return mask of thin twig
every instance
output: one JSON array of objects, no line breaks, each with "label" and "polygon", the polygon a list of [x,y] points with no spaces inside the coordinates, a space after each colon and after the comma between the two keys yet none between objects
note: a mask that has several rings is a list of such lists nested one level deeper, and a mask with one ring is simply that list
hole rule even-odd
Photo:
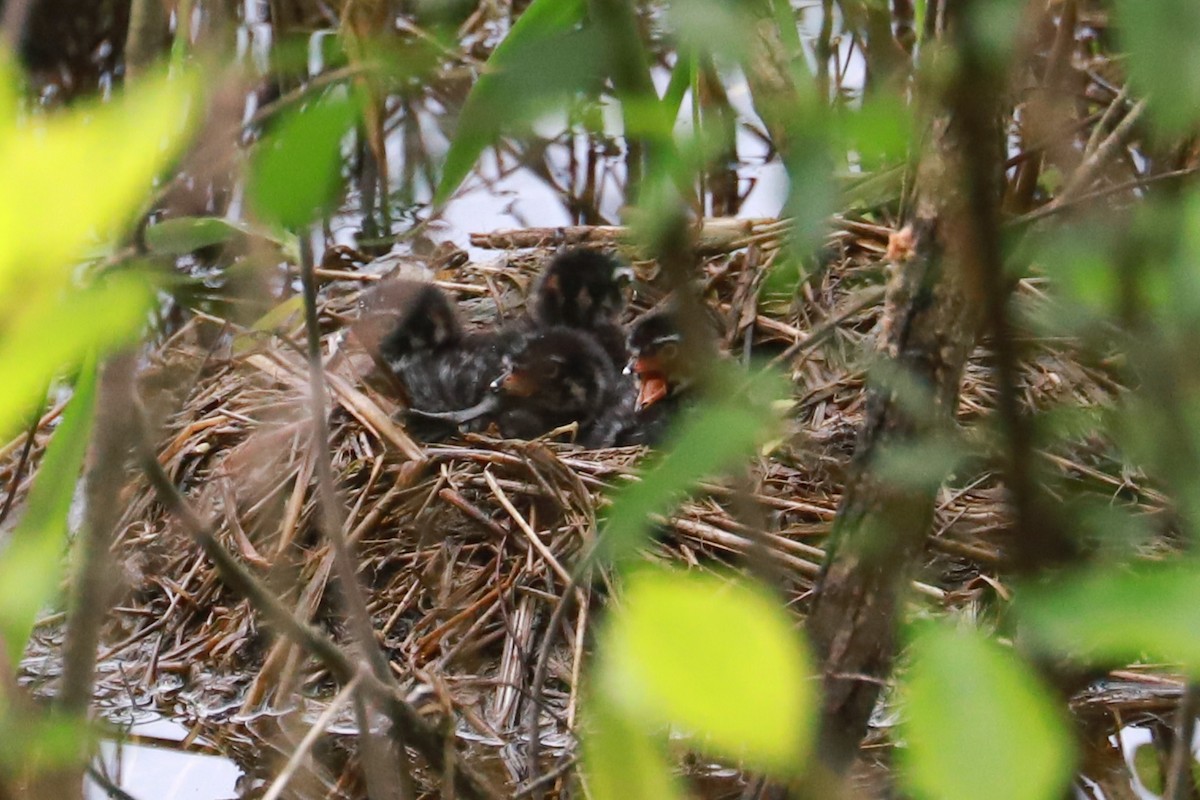
[{"label": "thin twig", "polygon": [[328,725],[347,702],[358,688],[361,680],[360,676],[355,676],[332,700],[295,747],[283,768],[275,778],[267,792],[263,795],[262,800],[277,800],[301,765],[316,742],[323,733]]},{"label": "thin twig", "polygon": [[[345,536],[344,508],[334,483],[329,432],[326,417],[327,395],[321,351],[313,257],[309,235],[301,234],[301,280],[303,285],[309,367],[310,410],[313,429],[312,440],[319,494],[320,526],[331,547],[347,619],[363,658],[367,660],[376,678],[386,684],[395,683],[389,665],[379,644],[357,576],[357,570]],[[390,797],[394,786],[405,799],[416,797],[406,751],[405,731],[397,726],[392,732],[397,738],[398,765],[372,757],[365,738],[375,736],[369,725],[361,733],[364,738],[362,759],[372,797]]]},{"label": "thin twig", "polygon": [[40,414],[35,413],[26,435],[18,461],[13,471],[8,492],[5,499],[3,507],[0,511],[0,528],[9,515],[13,506],[36,436],[41,424]]},{"label": "thin twig", "polygon": [[111,356],[103,366],[97,390],[93,448],[85,478],[86,514],[83,531],[76,544],[75,575],[71,585],[63,657],[62,689],[58,701],[65,712],[83,715],[91,703],[100,627],[115,586],[113,561],[110,549],[120,512],[119,499],[126,473],[123,467],[134,427],[129,400],[132,395],[136,357],[130,350]]},{"label": "thin twig", "polygon": [[1200,710],[1200,684],[1191,681],[1187,686],[1178,706],[1176,723],[1163,796],[1163,800],[1188,800],[1194,796],[1195,785],[1192,776],[1192,745],[1196,728],[1196,718]]}]

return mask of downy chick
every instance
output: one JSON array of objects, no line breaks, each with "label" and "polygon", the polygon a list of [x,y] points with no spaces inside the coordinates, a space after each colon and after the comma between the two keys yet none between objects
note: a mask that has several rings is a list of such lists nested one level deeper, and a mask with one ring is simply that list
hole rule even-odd
[{"label": "downy chick", "polygon": [[655,445],[660,442],[674,419],[691,403],[690,374],[682,348],[683,342],[682,334],[671,312],[663,311],[644,316],[632,326],[627,344],[631,355],[626,372],[635,375],[638,384],[634,411],[631,423],[618,437],[619,443]]},{"label": "downy chick", "polygon": [[530,314],[536,327],[565,326],[590,333],[609,356],[615,369],[620,370],[627,357],[624,333],[618,321],[625,307],[627,290],[634,277],[633,271],[613,257],[597,251],[583,248],[573,248],[559,252],[548,264],[535,289]]},{"label": "downy chick", "polygon": [[497,413],[498,426],[504,437],[530,439],[571,423],[578,423],[579,430],[577,441],[587,448],[607,444],[596,424],[613,401],[618,378],[609,357],[594,339],[586,333],[564,326],[556,326],[530,333],[506,358],[503,373],[492,383],[492,389],[500,399],[500,409]]},{"label": "downy chick", "polygon": [[[392,280],[380,284],[364,298],[362,319],[356,329],[366,345],[399,381],[406,393],[410,413],[432,419],[429,415],[472,408],[489,398],[490,383],[502,372],[505,356],[515,347],[522,335],[510,327],[479,333],[465,332],[451,299],[434,284],[408,280]],[[485,428],[490,418],[486,411],[462,421],[475,430]],[[431,427],[444,433],[450,424],[460,424],[457,419],[434,422]]]}]

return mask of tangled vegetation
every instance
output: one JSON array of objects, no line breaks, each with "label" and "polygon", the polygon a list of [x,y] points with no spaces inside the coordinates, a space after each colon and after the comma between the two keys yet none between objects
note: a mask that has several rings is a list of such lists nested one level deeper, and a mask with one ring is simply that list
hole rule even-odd
[{"label": "tangled vegetation", "polygon": [[[1196,127],[1200,113],[1200,8],[1181,0],[928,0],[788,2],[540,0],[524,3],[113,1],[85,14],[74,0],[7,0],[0,112],[0,358],[7,379],[0,395],[0,635],[0,797],[79,796],[97,744],[128,711],[153,707],[239,762],[253,796],[680,798],[684,796],[998,798],[1200,796],[1193,771],[1200,574],[1191,552],[1200,498],[1200,438],[1193,333],[1200,310]],[[616,250],[635,267],[638,291],[624,321],[670,302],[689,335],[698,401],[661,448],[581,449],[566,434],[524,443],[475,434],[428,445],[408,435],[402,403],[353,331],[365,289],[389,274],[420,275],[451,293],[476,328],[519,313],[541,264],[564,243]],[[1151,748],[1121,752],[1132,727],[1148,730]]]}]

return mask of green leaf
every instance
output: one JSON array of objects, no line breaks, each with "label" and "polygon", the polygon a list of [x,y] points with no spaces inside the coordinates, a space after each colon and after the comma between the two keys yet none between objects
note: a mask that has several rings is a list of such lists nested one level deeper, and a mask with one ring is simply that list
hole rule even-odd
[{"label": "green leaf", "polygon": [[676,63],[672,71],[670,79],[662,100],[663,117],[673,122],[677,119],[684,98],[695,82],[697,73],[697,58],[686,49],[682,48],[678,51]]},{"label": "green leaf", "polygon": [[828,220],[839,201],[837,188],[833,180],[833,164],[829,154],[828,136],[825,130],[823,109],[813,109],[811,114],[791,126],[794,137],[786,163],[790,184],[786,212],[794,221],[788,236],[793,252],[802,253],[812,252],[820,247],[828,228]]},{"label": "green leaf", "polygon": [[1063,654],[1101,664],[1122,664],[1145,659],[1178,663],[1194,677],[1200,677],[1200,603],[1200,564],[1190,561],[1183,563],[1141,565],[1135,568],[1094,569],[1078,575],[1056,578],[1052,586],[1026,587],[1017,594],[1016,608],[1025,633],[1048,652]]},{"label": "green leaf", "polygon": [[244,222],[215,217],[183,217],[185,218],[168,219],[147,228],[145,232],[145,242],[151,252],[166,255],[182,255],[207,247],[228,242],[242,236],[253,236],[276,240],[274,236],[267,231]]},{"label": "green leaf", "polygon": [[6,771],[26,775],[34,775],[83,763],[94,748],[96,736],[87,719],[52,711],[48,713],[18,713],[15,708],[0,708],[0,764]]},{"label": "green leaf", "polygon": [[901,781],[912,796],[932,800],[1012,800],[1055,800],[1062,797],[1073,773],[1074,755],[1070,734],[1049,692],[1040,684],[1031,670],[1010,650],[1004,649],[977,631],[932,623],[921,626],[911,648],[911,668],[902,689],[905,719],[902,732],[906,745],[901,751]]},{"label": "green leaf", "polygon": [[871,470],[881,479],[897,487],[915,490],[926,490],[935,489],[943,483],[949,475],[963,463],[966,455],[964,442],[948,436],[936,436],[931,434],[918,441],[889,441],[875,454]]},{"label": "green leaf", "polygon": [[128,272],[113,275],[87,289],[72,291],[52,302],[42,301],[10,320],[0,339],[0,363],[4,364],[5,391],[0,392],[0,433],[7,439],[26,417],[32,407],[43,398],[49,382],[62,371],[75,369],[88,353],[101,354],[137,339],[154,300],[151,288],[143,276]]},{"label": "green leaf", "polygon": [[327,94],[307,106],[289,112],[274,131],[266,136],[257,148],[248,176],[247,193],[256,212],[263,221],[285,228],[302,228],[334,204],[340,187],[341,143],[360,115],[360,102],[356,95],[339,91]]},{"label": "green leaf", "polygon": [[434,205],[443,205],[471,171],[483,150],[496,139],[505,128],[523,120],[545,97],[582,84],[598,73],[599,49],[593,36],[572,41],[564,35],[578,25],[584,17],[585,0],[533,0],[521,15],[507,36],[496,48],[465,101],[434,198]]},{"label": "green leaf", "polygon": [[70,401],[45,453],[28,496],[24,514],[7,547],[0,556],[0,585],[7,589],[0,601],[0,632],[12,670],[16,669],[39,611],[55,599],[60,583],[68,534],[68,514],[87,447],[92,421],[95,384],[95,365],[89,363],[81,372]]},{"label": "green leaf", "polygon": [[817,692],[802,638],[776,599],[731,577],[646,569],[631,574],[621,607],[613,613],[601,638],[602,663],[599,685],[604,697],[649,731],[670,724],[695,737],[696,746],[711,753],[746,762],[777,774],[797,775],[803,767],[812,739]]},{"label": "green leaf", "polygon": [[1183,135],[1200,116],[1200,49],[1195,45],[1200,39],[1200,5],[1190,0],[1157,0],[1153,2],[1138,0],[1117,0],[1115,21],[1127,50],[1130,79],[1139,92],[1149,95],[1149,103],[1154,119],[1169,133]]},{"label": "green leaf", "polygon": [[916,127],[911,106],[907,105],[896,94],[874,93],[859,108],[839,107],[840,114],[834,119],[841,145],[854,151],[864,170],[872,170],[904,161],[908,156],[916,134]]},{"label": "green leaf", "polygon": [[616,494],[605,525],[602,556],[615,559],[629,555],[646,537],[651,515],[664,514],[679,500],[680,496],[700,479],[730,467],[753,455],[760,444],[768,440],[778,425],[779,414],[773,407],[774,401],[785,394],[776,373],[767,373],[756,377],[758,396],[739,396],[730,389],[726,399],[705,402],[683,419],[667,441],[664,454],[644,475],[641,481],[625,487]]},{"label": "green leaf", "polygon": [[189,78],[146,80],[110,103],[80,104],[68,112],[27,118],[25,125],[0,129],[0,185],[21,188],[0,194],[0,313],[6,317],[15,303],[24,309],[59,291],[69,279],[70,265],[98,238],[110,238],[129,225],[155,177],[178,151],[191,122],[188,111],[195,82]]},{"label": "green leaf", "polygon": [[1152,743],[1148,742],[1137,747],[1134,751],[1132,762],[1133,770],[1136,776],[1149,791],[1156,795],[1162,795],[1165,788],[1159,760],[1158,748]]},{"label": "green leaf", "polygon": [[588,796],[597,800],[682,800],[684,794],[673,774],[660,744],[649,734],[639,729],[601,698],[589,697],[585,704],[584,732],[581,743],[584,774],[587,782]]},{"label": "green leaf", "polygon": [[674,34],[684,47],[695,52],[718,54],[734,61],[742,59],[753,38],[752,19],[749,13],[749,4],[730,2],[726,0],[673,0],[668,6],[668,19]]}]

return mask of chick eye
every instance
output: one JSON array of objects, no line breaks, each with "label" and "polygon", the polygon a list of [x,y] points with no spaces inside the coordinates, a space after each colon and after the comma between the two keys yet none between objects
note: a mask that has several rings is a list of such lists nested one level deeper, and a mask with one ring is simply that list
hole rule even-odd
[{"label": "chick eye", "polygon": [[678,357],[679,353],[679,345],[673,342],[662,345],[660,352],[661,358],[665,360],[672,360]]}]

